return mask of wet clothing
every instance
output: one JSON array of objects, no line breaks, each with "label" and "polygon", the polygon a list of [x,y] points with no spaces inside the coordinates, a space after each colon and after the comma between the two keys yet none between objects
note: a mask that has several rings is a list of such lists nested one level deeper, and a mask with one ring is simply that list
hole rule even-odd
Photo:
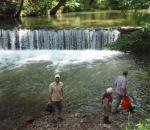
[{"label": "wet clothing", "polygon": [[61,111],[62,109],[62,102],[60,101],[52,101],[51,105],[52,103],[53,112],[55,112],[57,110]]},{"label": "wet clothing", "polygon": [[57,85],[56,82],[52,82],[49,86],[49,92],[51,95],[51,101],[53,101],[57,102],[62,100],[63,98],[63,82],[59,82]]}]

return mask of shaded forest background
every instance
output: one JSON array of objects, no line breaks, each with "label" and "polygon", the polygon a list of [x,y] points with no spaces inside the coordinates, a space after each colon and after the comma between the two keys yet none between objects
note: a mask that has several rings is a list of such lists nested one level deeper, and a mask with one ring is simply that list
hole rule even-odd
[{"label": "shaded forest background", "polygon": [[140,9],[145,9],[149,8],[150,4],[150,0],[1,0],[0,3],[0,16],[4,18],[10,17],[13,18],[18,18],[21,16],[32,16],[51,15],[55,15],[58,13],[75,12],[84,11],[103,10],[110,9],[117,10]]}]

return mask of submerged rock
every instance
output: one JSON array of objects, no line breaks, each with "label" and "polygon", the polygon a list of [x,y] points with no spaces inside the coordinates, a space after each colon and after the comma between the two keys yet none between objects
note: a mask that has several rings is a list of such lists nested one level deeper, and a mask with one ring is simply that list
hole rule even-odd
[{"label": "submerged rock", "polygon": [[27,116],[25,120],[26,123],[31,123],[35,120],[33,116]]}]

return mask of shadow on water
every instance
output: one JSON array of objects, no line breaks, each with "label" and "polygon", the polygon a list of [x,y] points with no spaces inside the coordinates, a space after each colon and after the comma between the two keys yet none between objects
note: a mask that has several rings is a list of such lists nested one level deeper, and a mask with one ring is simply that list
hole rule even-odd
[{"label": "shadow on water", "polygon": [[9,27],[11,29],[12,27],[12,29],[17,27],[21,27],[22,23],[21,19],[17,19],[9,18],[5,19],[7,18],[1,18],[0,23],[0,28],[8,29]]}]

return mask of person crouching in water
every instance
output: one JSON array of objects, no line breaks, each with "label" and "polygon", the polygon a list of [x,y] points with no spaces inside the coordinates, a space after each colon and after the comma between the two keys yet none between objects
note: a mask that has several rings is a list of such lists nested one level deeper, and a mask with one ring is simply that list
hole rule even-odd
[{"label": "person crouching in water", "polygon": [[105,93],[104,94],[102,98],[102,101],[104,113],[104,119],[103,120],[105,124],[110,124],[111,122],[109,120],[109,116],[111,113],[112,99],[113,101],[112,96],[112,90],[114,90],[110,87],[108,88],[107,88]]}]

